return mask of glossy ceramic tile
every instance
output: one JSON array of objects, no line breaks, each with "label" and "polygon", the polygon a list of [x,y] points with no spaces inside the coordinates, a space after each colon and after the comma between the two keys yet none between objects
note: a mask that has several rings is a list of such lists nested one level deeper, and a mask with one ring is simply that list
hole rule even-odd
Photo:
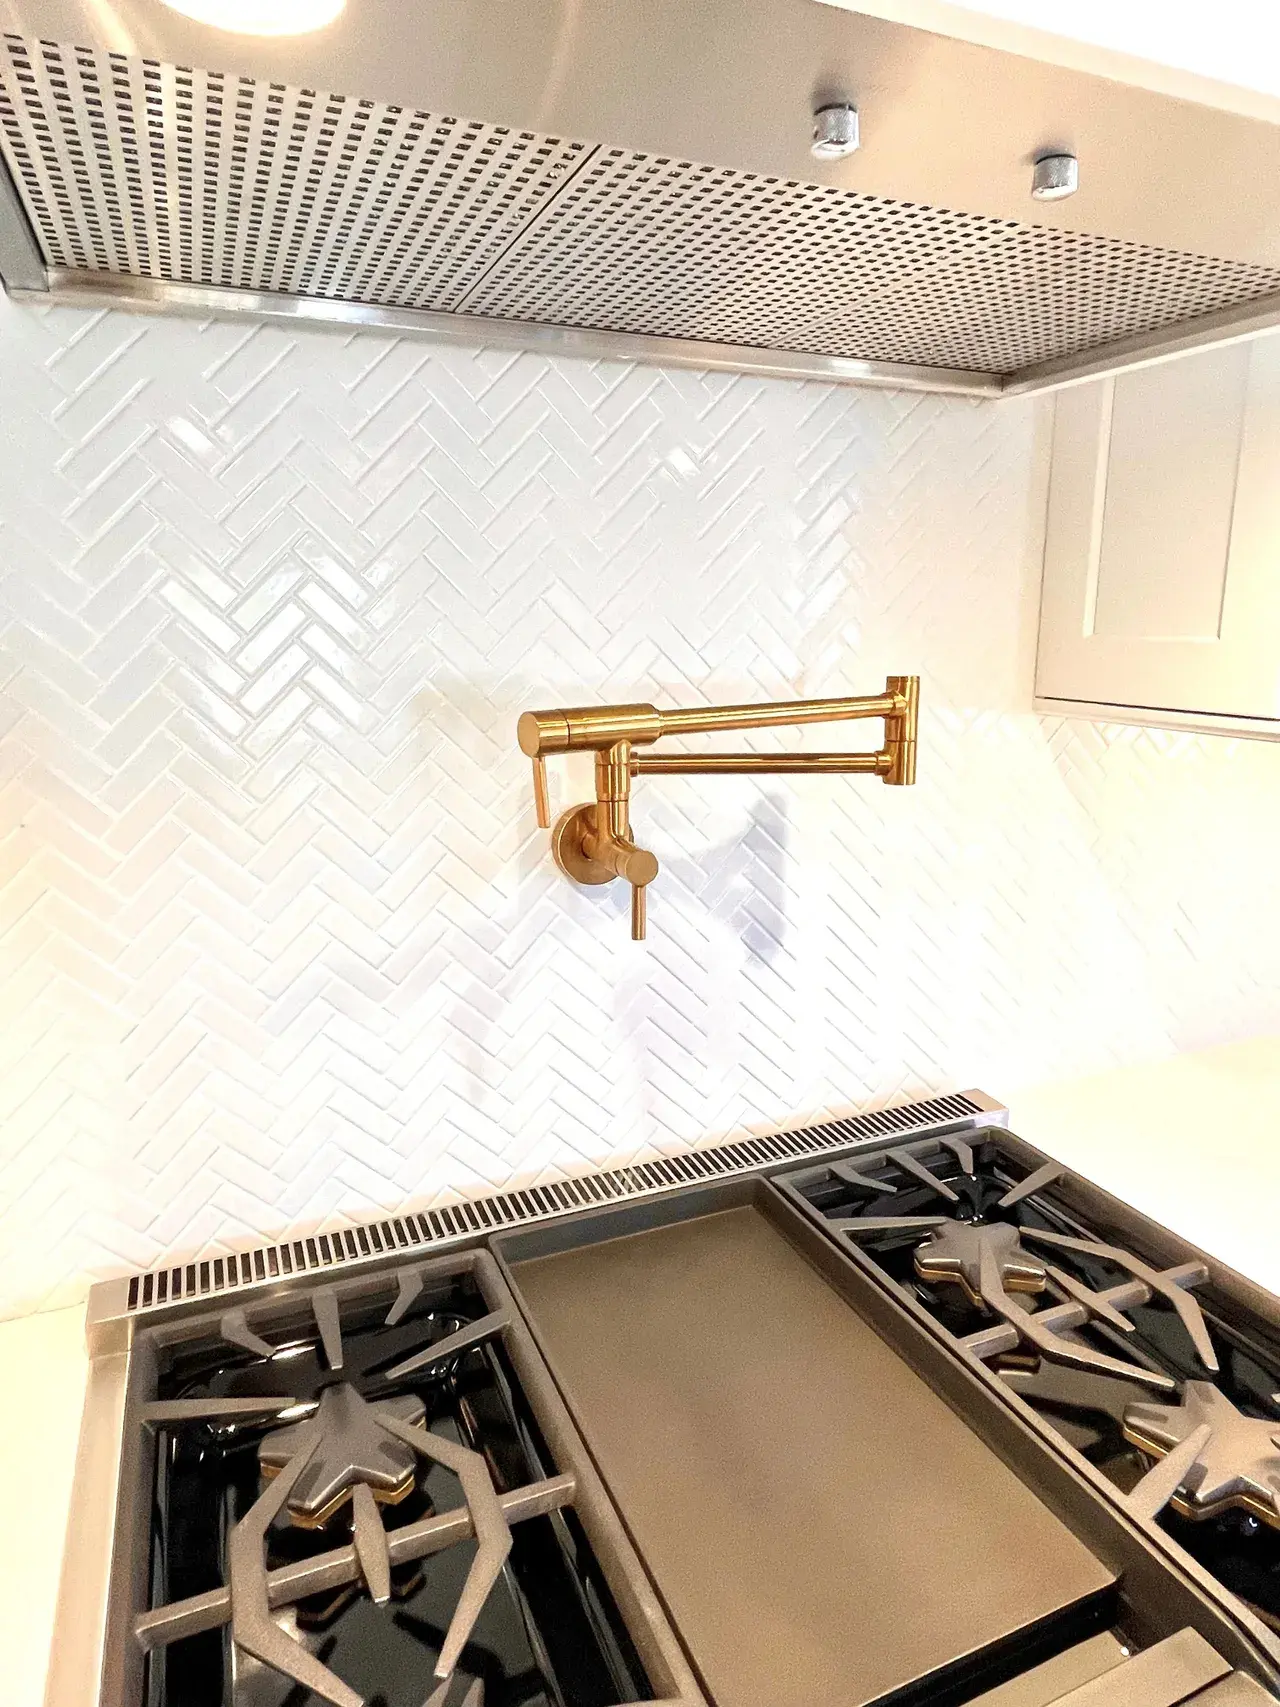
[{"label": "glossy ceramic tile", "polygon": [[[678,1146],[973,1082],[995,1091],[1278,1026],[1280,911],[1273,904],[1280,747],[1042,720],[1029,713],[1043,469],[1033,407],[851,390],[261,328],[22,310],[0,302],[0,1311],[71,1299],[92,1276]],[[889,670],[923,675],[919,786],[893,791],[864,779],[643,779],[633,821],[661,860],[645,947],[628,941],[624,895],[572,889],[551,865],[513,732],[521,708],[599,697],[682,704],[873,690]],[[554,767],[559,802],[582,797],[590,775]]]}]

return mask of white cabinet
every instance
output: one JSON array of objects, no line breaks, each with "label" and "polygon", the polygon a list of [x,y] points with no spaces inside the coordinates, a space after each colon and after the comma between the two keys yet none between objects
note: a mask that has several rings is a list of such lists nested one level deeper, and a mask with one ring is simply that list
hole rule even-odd
[{"label": "white cabinet", "polygon": [[1280,737],[1280,336],[1270,336],[1065,390],[1056,398],[1036,685],[1039,709]]}]

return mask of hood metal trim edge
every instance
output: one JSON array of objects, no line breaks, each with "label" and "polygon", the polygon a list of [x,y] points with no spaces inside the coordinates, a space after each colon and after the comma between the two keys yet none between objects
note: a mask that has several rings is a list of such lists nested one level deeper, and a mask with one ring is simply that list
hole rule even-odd
[{"label": "hood metal trim edge", "polygon": [[694,340],[577,328],[428,310],[388,307],[334,299],[196,285],[73,269],[49,268],[47,290],[12,282],[10,296],[42,305],[210,319],[247,317],[276,324],[387,333],[448,343],[520,349],[547,356],[613,360],[708,371],[744,372],[758,376],[994,398],[1002,391],[999,376],[979,372],[785,351]]},{"label": "hood metal trim edge", "polygon": [[1031,365],[1002,377],[999,389],[1003,397],[1038,395],[1155,365],[1187,355],[1209,351],[1280,330],[1280,294],[1275,294],[1146,332],[1131,334],[1090,349]]},{"label": "hood metal trim edge", "polygon": [[0,277],[15,303],[200,319],[239,319],[336,331],[367,331],[442,343],[523,350],[549,357],[620,361],[692,370],[743,373],[760,377],[963,396],[986,400],[1038,396],[1280,331],[1280,293],[1003,374],[869,360],[417,309],[389,307],[334,299],[178,283],[110,273],[48,267],[31,248],[29,225],[17,202],[10,206],[10,185],[0,177]]},{"label": "hood metal trim edge", "polygon": [[31,293],[35,300],[47,301],[48,275],[41,249],[6,162],[0,157],[0,281],[10,293]]}]

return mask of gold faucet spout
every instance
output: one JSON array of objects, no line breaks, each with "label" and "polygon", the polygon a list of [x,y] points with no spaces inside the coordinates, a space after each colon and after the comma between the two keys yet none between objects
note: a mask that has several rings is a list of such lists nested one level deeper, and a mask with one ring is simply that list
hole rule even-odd
[{"label": "gold faucet spout", "polygon": [[[596,800],[563,812],[552,831],[552,848],[558,866],[579,884],[604,884],[620,878],[632,885],[632,937],[639,941],[645,936],[647,887],[659,874],[657,857],[633,842],[628,814],[632,776],[648,774],[867,774],[895,787],[915,783],[919,693],[918,676],[889,676],[882,695],[666,711],[641,703],[524,712],[518,724],[519,746],[533,764],[536,811],[540,826],[550,821],[545,771],[545,756],[579,750],[594,751]],[[847,753],[635,753],[668,735],[798,725],[863,718],[883,718],[885,739],[879,750]]]}]

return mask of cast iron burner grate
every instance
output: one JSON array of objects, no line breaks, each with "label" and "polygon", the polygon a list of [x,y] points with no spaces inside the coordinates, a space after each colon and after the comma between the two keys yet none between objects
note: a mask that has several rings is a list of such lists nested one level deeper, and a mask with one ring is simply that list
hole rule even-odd
[{"label": "cast iron burner grate", "polygon": [[1118,1242],[1107,1228],[1090,1227],[1056,1189],[1069,1175],[1064,1165],[1042,1159],[1029,1166],[1018,1140],[990,1131],[879,1149],[856,1160],[791,1171],[774,1182],[862,1263],[869,1263],[898,1286],[967,1352],[984,1363],[1112,1481],[1132,1511],[1158,1523],[1271,1626],[1280,1630],[1280,1358],[1196,1296],[1211,1280],[1207,1264],[1193,1260],[1160,1268]]},{"label": "cast iron burner grate", "polygon": [[599,1707],[647,1698],[642,1670],[615,1612],[612,1618],[571,1511],[574,1476],[548,1474],[545,1448],[500,1346],[508,1318],[462,1281],[427,1295],[418,1269],[401,1270],[395,1303],[342,1308],[332,1286],[315,1287],[283,1332],[235,1308],[220,1317],[218,1337],[178,1351],[141,1419],[157,1434],[151,1608],[136,1621],[136,1637],[150,1654],[147,1707],[294,1707],[320,1700],[341,1707]]}]

